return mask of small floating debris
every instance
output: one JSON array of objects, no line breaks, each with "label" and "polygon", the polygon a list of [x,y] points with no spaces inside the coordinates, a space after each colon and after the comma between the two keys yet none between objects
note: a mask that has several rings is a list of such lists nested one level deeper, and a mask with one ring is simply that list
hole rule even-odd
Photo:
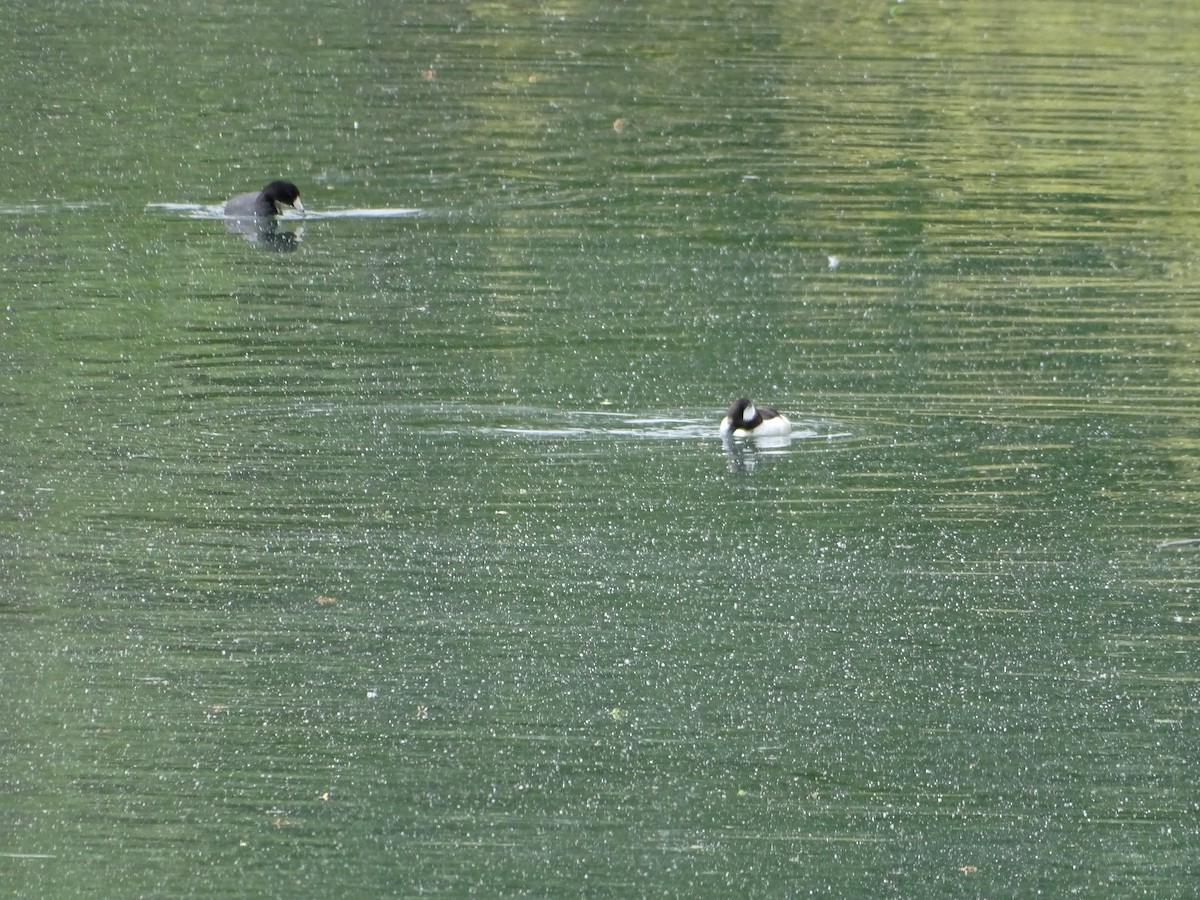
[{"label": "small floating debris", "polygon": [[1187,539],[1173,540],[1162,542],[1156,545],[1156,549],[1164,549],[1176,547],[1196,546],[1200,546],[1200,538],[1194,538],[1192,539]]}]

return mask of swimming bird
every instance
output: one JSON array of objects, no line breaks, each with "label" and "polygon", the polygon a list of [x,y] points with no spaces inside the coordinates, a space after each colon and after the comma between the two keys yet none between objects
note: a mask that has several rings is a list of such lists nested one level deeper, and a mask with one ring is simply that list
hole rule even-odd
[{"label": "swimming bird", "polygon": [[297,250],[303,227],[293,232],[279,230],[277,216],[289,205],[301,213],[305,212],[296,185],[287,181],[277,180],[268,184],[259,192],[244,193],[230,198],[224,205],[225,224],[228,231],[242,236],[245,240],[259,244],[266,249],[285,252]]},{"label": "swimming bird", "polygon": [[770,437],[775,438],[791,436],[791,422],[774,407],[763,405],[757,406],[748,398],[742,397],[732,403],[720,424],[719,435],[723,437]]},{"label": "swimming bird", "polygon": [[300,193],[296,185],[288,181],[277,180],[269,183],[261,191],[241,194],[228,199],[224,207],[224,214],[228,217],[273,217],[279,215],[285,206],[290,206],[303,214],[304,209],[300,199]]}]

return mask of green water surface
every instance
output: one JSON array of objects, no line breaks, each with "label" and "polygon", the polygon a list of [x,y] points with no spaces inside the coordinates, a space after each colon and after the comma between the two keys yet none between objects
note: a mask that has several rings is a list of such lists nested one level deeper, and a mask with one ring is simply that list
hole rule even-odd
[{"label": "green water surface", "polygon": [[[0,893],[21,897],[328,896],[1194,897],[1200,883],[1198,692],[1200,389],[1197,276],[1200,115],[1190,76],[1200,55],[1200,8],[1189,2],[850,3],[335,3],[11,3],[4,12],[0,213]],[[278,176],[296,181],[310,216],[283,224],[298,240],[283,253],[228,233],[215,205]],[[726,405],[741,393],[781,407],[797,426],[786,448],[724,447],[714,432]]]}]

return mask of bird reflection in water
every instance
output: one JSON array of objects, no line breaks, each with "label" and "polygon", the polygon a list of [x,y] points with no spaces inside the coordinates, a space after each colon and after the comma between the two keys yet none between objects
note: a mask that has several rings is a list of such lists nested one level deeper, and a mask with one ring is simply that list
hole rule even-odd
[{"label": "bird reflection in water", "polygon": [[781,453],[791,442],[790,434],[767,437],[742,437],[724,436],[722,440],[726,461],[726,470],[732,474],[751,474],[760,464],[766,465],[773,456],[785,455]]}]

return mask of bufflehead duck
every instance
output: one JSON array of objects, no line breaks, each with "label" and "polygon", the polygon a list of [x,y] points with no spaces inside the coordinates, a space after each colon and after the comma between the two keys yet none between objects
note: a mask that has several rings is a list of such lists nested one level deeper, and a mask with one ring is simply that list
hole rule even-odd
[{"label": "bufflehead duck", "polygon": [[791,422],[773,407],[764,405],[756,406],[750,399],[743,397],[732,403],[720,424],[719,433],[721,437],[788,437],[791,432]]},{"label": "bufflehead duck", "polygon": [[303,214],[304,210],[300,200],[300,193],[296,185],[288,181],[276,180],[268,184],[259,192],[251,192],[238,195],[229,199],[224,206],[224,215],[232,217],[273,217],[281,213],[283,206],[290,206]]}]

